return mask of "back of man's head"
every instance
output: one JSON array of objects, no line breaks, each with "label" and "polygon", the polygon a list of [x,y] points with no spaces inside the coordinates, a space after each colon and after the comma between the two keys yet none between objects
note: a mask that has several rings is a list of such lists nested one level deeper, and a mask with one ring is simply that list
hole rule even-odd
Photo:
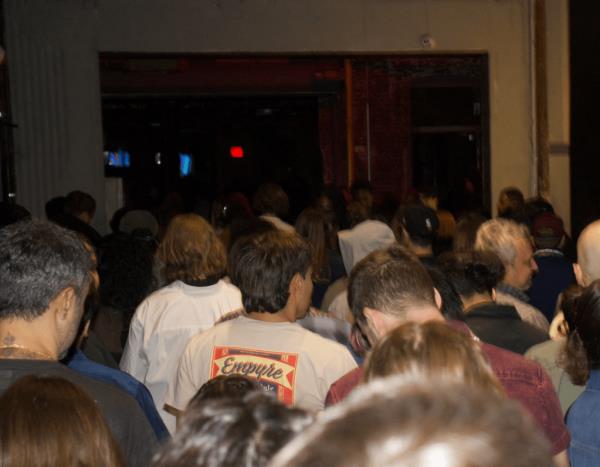
[{"label": "back of man's head", "polygon": [[395,215],[397,221],[405,230],[408,234],[412,243],[420,247],[427,247],[431,245],[439,226],[439,221],[436,212],[432,209],[422,204],[403,205],[398,209]]},{"label": "back of man's head", "polygon": [[274,183],[265,183],[259,187],[253,198],[253,209],[260,214],[272,214],[282,218],[287,215],[289,210],[289,198],[281,186]]},{"label": "back of man's head", "polygon": [[403,319],[410,307],[435,306],[433,283],[427,271],[415,255],[403,247],[396,245],[383,250],[374,251],[361,260],[354,268],[350,277],[348,292],[348,300],[354,316],[359,321],[363,319],[363,312],[366,307]]},{"label": "back of man's head", "polygon": [[514,215],[519,213],[523,210],[525,203],[523,194],[517,187],[506,187],[500,192],[497,210],[498,208],[498,215],[502,217],[513,218]]},{"label": "back of man's head", "polygon": [[357,180],[352,184],[351,188],[351,192],[353,200],[364,206],[369,216],[371,213],[373,202],[373,190],[371,185],[369,181],[365,180]]},{"label": "back of man's head", "polygon": [[553,213],[546,212],[536,216],[533,222],[531,230],[535,245],[537,249],[554,249],[558,248],[564,236],[564,225],[562,219]]},{"label": "back of man's head", "polygon": [[21,221],[31,219],[31,215],[27,209],[20,205],[12,203],[4,202],[0,202],[0,228],[4,227],[11,224]]},{"label": "back of man's head", "polygon": [[361,466],[420,467],[438,466],[455,467],[527,467],[531,466],[550,467],[553,463],[547,442],[515,401],[500,397],[488,389],[452,382],[442,378],[410,378],[398,376],[375,381],[355,391],[347,401],[327,411],[307,430],[280,451],[271,463],[271,467],[310,467],[318,465],[333,467]]},{"label": "back of man's head", "polygon": [[512,265],[517,255],[516,242],[519,240],[530,242],[529,232],[526,226],[507,219],[492,219],[482,224],[477,232],[475,243],[475,249],[481,251],[491,251],[497,255],[505,266]]},{"label": "back of man's head", "polygon": [[595,280],[600,279],[600,219],[589,224],[580,234],[577,244],[577,249],[578,263],[575,269],[578,281],[582,286],[586,286],[590,284]]},{"label": "back of man's head", "polygon": [[309,246],[299,235],[278,230],[274,230],[240,238],[233,246],[229,255],[229,274],[232,281],[240,290],[242,294],[244,308],[248,312],[259,312],[276,313],[284,308],[289,298],[289,287],[293,277],[298,274],[305,277],[311,265],[311,255]]},{"label": "back of man's head", "polygon": [[94,216],[96,208],[96,203],[94,199],[90,194],[80,191],[72,191],[65,197],[64,209],[65,213],[79,218],[84,213],[88,215],[90,220]]},{"label": "back of man's head", "polygon": [[68,287],[72,287],[78,296],[90,279],[90,273],[93,267],[91,255],[77,235],[52,223],[37,221],[23,221],[0,229],[0,304],[0,319],[18,319],[31,320],[43,314],[47,309],[50,303],[60,292]]}]

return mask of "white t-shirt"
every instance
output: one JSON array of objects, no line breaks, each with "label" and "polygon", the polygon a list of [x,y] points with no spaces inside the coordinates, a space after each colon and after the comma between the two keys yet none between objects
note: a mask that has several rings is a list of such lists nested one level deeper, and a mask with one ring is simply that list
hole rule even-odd
[{"label": "white t-shirt", "polygon": [[348,300],[348,293],[347,288],[335,297],[328,309],[328,313],[332,316],[336,318],[347,322],[354,325],[355,320],[349,305]]},{"label": "white t-shirt", "polygon": [[206,381],[220,375],[241,374],[259,381],[266,390],[274,392],[279,400],[287,405],[300,407],[312,411],[322,410],[326,396],[331,384],[357,366],[347,348],[303,328],[299,324],[289,322],[277,323],[265,322],[242,316],[233,320],[221,323],[209,330],[191,338],[179,363],[176,379],[169,386],[166,404],[183,411],[196,392]]},{"label": "white t-shirt", "polygon": [[165,424],[172,434],[175,430],[175,417],[162,409],[168,386],[175,376],[178,362],[190,337],[209,328],[225,314],[242,308],[241,293],[236,287],[221,280],[213,285],[202,287],[190,286],[180,281],[176,281],[150,295],[139,305],[131,322],[128,339],[120,365],[121,369],[145,384],[153,396],[154,401]]},{"label": "white t-shirt", "polygon": [[295,227],[285,222],[278,217],[274,215],[269,214],[265,214],[260,216],[260,218],[270,223],[278,229],[286,232],[295,233]]}]

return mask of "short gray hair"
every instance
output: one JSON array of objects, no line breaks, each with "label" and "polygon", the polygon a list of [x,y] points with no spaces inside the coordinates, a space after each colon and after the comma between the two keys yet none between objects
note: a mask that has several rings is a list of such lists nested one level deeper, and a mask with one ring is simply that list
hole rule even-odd
[{"label": "short gray hair", "polygon": [[83,294],[91,279],[91,272],[94,267],[91,254],[77,234],[49,222],[30,220],[10,225],[0,229],[0,305],[0,319],[16,319],[32,320],[42,315],[47,309],[52,300],[65,288],[72,287],[80,300],[86,298]]},{"label": "short gray hair", "polygon": [[527,242],[531,242],[531,237],[528,229],[526,226],[507,219],[498,218],[487,221],[480,226],[477,232],[475,243],[475,249],[481,251],[492,251],[499,257],[505,266],[513,264],[517,253],[516,251],[515,240],[522,239]]}]

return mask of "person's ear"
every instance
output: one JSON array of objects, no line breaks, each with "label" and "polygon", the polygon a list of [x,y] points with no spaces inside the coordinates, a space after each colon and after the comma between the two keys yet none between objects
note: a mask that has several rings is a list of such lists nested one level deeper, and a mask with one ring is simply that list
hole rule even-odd
[{"label": "person's ear", "polygon": [[394,327],[399,324],[393,321],[384,313],[378,310],[367,307],[363,308],[363,315],[364,315],[370,332],[368,337],[372,345],[382,336],[386,334]]},{"label": "person's ear", "polygon": [[290,296],[296,296],[302,289],[303,285],[303,281],[305,280],[300,273],[296,273],[292,278],[290,282],[289,291]]},{"label": "person's ear", "polygon": [[379,339],[381,322],[380,323],[379,311],[366,307],[363,310],[364,321],[360,326],[361,331],[366,337],[371,347],[373,347]]},{"label": "person's ear", "polygon": [[68,287],[64,289],[53,299],[52,304],[54,308],[55,314],[57,319],[63,321],[69,318],[70,313],[74,308],[75,303],[77,299],[74,289],[72,287]]},{"label": "person's ear", "polygon": [[367,307],[366,306],[363,310],[363,315],[368,325],[370,326],[373,324],[377,310],[372,309]]},{"label": "person's ear", "polygon": [[437,288],[433,287],[434,293],[434,298],[436,306],[440,311],[442,309],[443,301],[442,297],[440,293]]},{"label": "person's ear", "polygon": [[583,272],[579,263],[573,263],[573,269],[577,284],[583,287],[585,287],[584,277],[583,276]]}]

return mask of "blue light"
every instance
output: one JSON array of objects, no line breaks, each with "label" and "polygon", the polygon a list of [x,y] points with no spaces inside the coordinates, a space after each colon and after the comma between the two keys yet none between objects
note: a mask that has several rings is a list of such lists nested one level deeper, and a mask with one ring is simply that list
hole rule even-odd
[{"label": "blue light", "polygon": [[180,153],[179,156],[180,176],[182,177],[186,177],[190,175],[192,170],[192,158],[191,154],[185,153]]},{"label": "blue light", "polygon": [[120,167],[118,168],[126,167],[130,167],[130,155],[128,151],[125,151],[119,148],[117,151],[104,151],[105,165],[112,167]]}]

